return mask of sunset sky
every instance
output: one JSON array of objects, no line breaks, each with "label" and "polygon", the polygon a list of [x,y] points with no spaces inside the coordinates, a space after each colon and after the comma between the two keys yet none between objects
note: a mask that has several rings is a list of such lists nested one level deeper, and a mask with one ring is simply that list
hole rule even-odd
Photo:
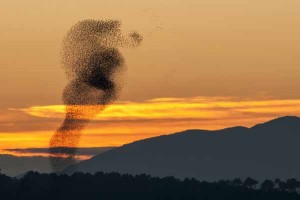
[{"label": "sunset sky", "polygon": [[120,98],[89,124],[82,137],[80,147],[117,146],[140,139],[190,129],[219,129],[232,126],[251,126],[279,116],[288,115],[300,116],[300,56],[300,0],[294,0],[253,0],[151,0],[50,0],[43,1],[33,0],[1,0],[0,5],[0,98],[0,149],[47,147],[50,138],[64,118],[64,108],[61,98],[62,91],[67,82],[61,63],[60,49],[63,37],[73,24],[84,19],[118,19],[122,21],[122,26],[125,33],[132,30],[140,32],[144,38],[143,44],[135,49],[121,49],[126,61],[127,69]]}]

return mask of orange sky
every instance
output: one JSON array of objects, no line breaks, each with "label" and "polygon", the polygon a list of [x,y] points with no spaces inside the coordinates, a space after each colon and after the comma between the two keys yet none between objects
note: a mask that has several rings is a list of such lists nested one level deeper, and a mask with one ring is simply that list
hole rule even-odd
[{"label": "orange sky", "polygon": [[1,70],[0,77],[1,107],[20,107],[38,105],[61,104],[61,92],[66,83],[65,75],[60,65],[60,50],[62,38],[73,24],[82,19],[120,19],[123,23],[124,32],[135,30],[139,31],[144,37],[143,45],[139,48],[122,50],[124,54],[128,68],[122,93],[121,100],[144,100],[163,97],[218,96],[234,96],[250,98],[258,97],[287,98],[300,98],[298,92],[300,68],[300,59],[298,55],[300,51],[300,0],[262,0],[258,1],[240,0],[175,0],[171,1],[167,0],[140,1],[134,0],[56,0],[48,1],[28,0],[24,1],[14,0],[1,0],[0,5],[0,18],[1,22],[0,33],[0,62]]},{"label": "orange sky", "polygon": [[[278,100],[274,99],[264,100],[238,99],[231,97],[192,97],[188,98],[161,98],[138,102],[132,101],[119,101],[108,107],[90,123],[83,133],[80,145],[82,147],[113,146],[117,146],[140,139],[171,133],[188,129],[208,129],[212,130],[235,126],[245,126],[250,127],[258,123],[261,123],[274,118],[286,115],[296,115],[300,116],[300,100],[293,99],[289,100]],[[51,137],[64,118],[64,105],[45,105],[20,108],[11,108],[0,113],[2,124],[0,131],[0,140],[2,148],[18,148],[47,147]]]},{"label": "orange sky", "polygon": [[65,75],[60,65],[60,51],[62,38],[68,29],[76,22],[83,19],[120,19],[123,23],[124,32],[135,30],[140,32],[145,38],[141,47],[134,49],[122,49],[128,67],[120,99],[89,125],[82,138],[81,146],[104,146],[119,145],[136,140],[161,134],[193,128],[214,129],[239,125],[250,126],[281,115],[300,115],[299,107],[300,65],[300,0],[262,0],[258,1],[240,0],[175,0],[171,1],[165,0],[142,1],[132,0],[56,0],[48,1],[28,0],[24,1],[14,0],[2,0],[0,4],[0,92],[0,148],[46,147],[50,137],[62,121],[63,111],[61,93],[66,83]]}]

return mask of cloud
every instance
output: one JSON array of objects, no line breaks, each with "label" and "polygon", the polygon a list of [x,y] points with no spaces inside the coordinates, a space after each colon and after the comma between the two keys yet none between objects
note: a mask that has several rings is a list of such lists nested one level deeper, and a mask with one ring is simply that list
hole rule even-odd
[{"label": "cloud", "polygon": [[[158,120],[171,120],[178,119],[182,120],[187,119],[198,119],[196,120],[205,119],[220,119],[237,118],[251,116],[255,114],[267,116],[271,114],[275,116],[279,115],[300,114],[300,100],[237,100],[233,98],[219,97],[215,97],[211,98],[207,97],[195,97],[193,98],[165,98],[153,99],[142,102],[119,102],[105,109],[101,114],[97,116],[96,120],[101,121],[115,121]],[[64,118],[65,106],[61,105],[49,105],[47,106],[33,106],[28,108],[18,109],[17,110],[35,117],[45,118],[60,119]]]},{"label": "cloud", "polygon": [[[5,154],[12,155],[18,157],[44,157],[57,156],[56,154],[52,154],[49,152],[49,148],[26,148],[24,149],[4,149],[0,150],[0,154]],[[89,148],[77,148],[77,155],[76,159],[81,160],[89,159],[90,158],[96,155],[100,154],[113,148],[115,147],[91,147]]]}]

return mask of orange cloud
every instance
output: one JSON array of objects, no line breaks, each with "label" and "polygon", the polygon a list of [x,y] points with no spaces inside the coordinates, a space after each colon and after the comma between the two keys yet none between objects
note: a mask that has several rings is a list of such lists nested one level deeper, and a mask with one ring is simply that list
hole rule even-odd
[{"label": "orange cloud", "polygon": [[[276,114],[296,114],[300,113],[300,100],[255,100],[257,101],[250,100],[238,101],[228,98],[215,98],[195,97],[193,98],[166,98],[154,99],[143,102],[119,102],[108,107],[100,114],[97,116],[96,120],[128,120],[151,119],[182,119],[186,118],[191,119],[199,119],[203,118],[208,119],[216,119],[230,117],[234,112],[236,116],[246,113],[263,113],[268,114],[272,113]],[[64,118],[65,109],[65,105],[50,105],[46,106],[33,106],[28,108],[20,109],[22,111],[32,116],[46,118]],[[90,108],[94,106],[86,106]]]},{"label": "orange cloud", "polygon": [[[22,152],[7,150],[1,150],[0,148],[0,154],[5,154],[12,155],[18,157],[60,157],[65,158],[69,155],[66,154],[62,155],[55,155],[48,153],[38,153],[26,152]],[[74,159],[75,158],[77,160],[84,160],[89,159],[94,156],[88,155],[75,155]]]}]

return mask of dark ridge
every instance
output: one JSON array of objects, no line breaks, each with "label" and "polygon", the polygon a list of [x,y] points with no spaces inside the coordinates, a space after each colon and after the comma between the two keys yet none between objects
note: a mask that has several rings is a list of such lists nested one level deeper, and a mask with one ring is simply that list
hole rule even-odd
[{"label": "dark ridge", "polygon": [[250,176],[259,180],[281,178],[285,179],[290,178],[300,178],[300,160],[297,158],[300,151],[299,140],[300,142],[300,118],[288,116],[269,121],[251,128],[239,127],[233,127],[225,129],[212,131],[202,130],[189,130],[180,132],[173,134],[155,137],[138,141],[111,150],[85,161],[78,163],[76,167],[67,169],[64,173],[83,172],[94,173],[98,171],[127,173],[132,174],[146,173],[155,176],[173,176],[179,178],[193,177],[200,180],[206,180],[211,181],[239,177],[244,178]]},{"label": "dark ridge", "polygon": [[250,128],[252,128],[252,129],[264,127],[272,127],[277,128],[275,127],[292,126],[299,126],[300,120],[300,118],[296,116],[282,116],[284,117],[279,117],[272,120],[268,121],[264,123],[258,124]]}]

